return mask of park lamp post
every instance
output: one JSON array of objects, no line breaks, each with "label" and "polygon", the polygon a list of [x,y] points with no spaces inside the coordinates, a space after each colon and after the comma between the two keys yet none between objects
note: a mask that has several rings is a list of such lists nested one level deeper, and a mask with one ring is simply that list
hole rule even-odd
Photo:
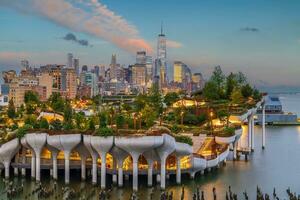
[{"label": "park lamp post", "polygon": [[211,125],[210,123],[211,130],[211,135],[213,135],[213,118],[214,114],[212,110],[211,110],[209,114],[210,120]]},{"label": "park lamp post", "polygon": [[139,114],[140,121],[138,122],[140,122],[139,127],[141,130],[142,128],[142,113]]},{"label": "park lamp post", "polygon": [[133,113],[134,127],[135,130],[136,128],[136,113]]},{"label": "park lamp post", "polygon": [[181,114],[181,125],[183,125],[183,121],[184,111],[181,111],[180,116]]}]

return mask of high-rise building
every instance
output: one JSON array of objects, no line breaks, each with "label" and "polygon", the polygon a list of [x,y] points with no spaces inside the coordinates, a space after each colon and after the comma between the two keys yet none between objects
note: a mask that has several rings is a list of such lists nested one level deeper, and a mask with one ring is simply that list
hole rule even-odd
[{"label": "high-rise building", "polygon": [[160,86],[163,87],[167,85],[167,56],[166,41],[166,37],[164,33],[163,32],[163,28],[161,25],[161,32],[158,36],[157,51],[157,60],[159,60],[155,63],[157,64],[156,69],[158,73],[159,71],[160,82]]},{"label": "high-rise building", "polygon": [[100,70],[99,66],[94,66],[94,73],[95,73],[98,78],[100,74]]},{"label": "high-rise building", "polygon": [[136,57],[136,64],[146,64],[146,52],[144,51],[138,51]]},{"label": "high-rise building", "polygon": [[76,77],[75,69],[68,68],[64,68],[63,70],[62,68],[61,77],[62,75],[61,80],[62,84],[61,88],[61,92],[63,95],[64,96],[69,99],[74,99],[76,96],[77,90]]},{"label": "high-rise building", "polygon": [[87,72],[88,70],[88,66],[87,65],[83,65],[82,68],[81,72]]},{"label": "high-rise building", "polygon": [[92,97],[99,94],[98,79],[99,78],[97,78],[95,73],[87,72],[86,71],[84,78],[84,84],[85,84],[91,87],[91,95]]},{"label": "high-rise building", "polygon": [[38,77],[39,85],[45,87],[46,87],[46,99],[47,99],[51,96],[52,92],[53,82],[53,78],[50,74],[46,72],[42,72]]},{"label": "high-rise building", "polygon": [[153,63],[152,56],[146,56],[146,64],[145,62],[146,68],[146,79],[147,83],[152,83],[153,77]]},{"label": "high-rise building", "polygon": [[69,68],[73,68],[73,54],[72,53],[68,53],[67,58],[68,59],[67,66]]},{"label": "high-rise building", "polygon": [[194,73],[192,76],[192,85],[193,83],[192,89],[195,90],[203,89],[204,85],[205,82],[201,73]]},{"label": "high-rise building", "polygon": [[116,54],[113,54],[111,59],[110,70],[110,77],[111,81],[113,79],[117,79],[117,72],[118,74],[117,70],[118,70]]},{"label": "high-rise building", "polygon": [[132,79],[131,83],[134,85],[139,86],[145,86],[146,84],[146,66],[141,64],[136,64],[132,66]]},{"label": "high-rise building", "polygon": [[21,66],[22,70],[28,70],[29,68],[29,61],[27,60],[22,60],[21,62]]},{"label": "high-rise building", "polygon": [[99,72],[99,76],[103,79],[105,79],[105,76],[106,70],[104,65],[101,65],[100,68]]},{"label": "high-rise building", "polygon": [[176,61],[174,62],[173,79],[174,83],[177,83],[181,88],[189,91],[190,89],[191,91],[191,81],[192,77],[190,68],[187,65],[180,61]]},{"label": "high-rise building", "polygon": [[79,59],[76,59],[76,57],[73,61],[73,65],[77,76],[81,75],[80,74],[79,63]]}]

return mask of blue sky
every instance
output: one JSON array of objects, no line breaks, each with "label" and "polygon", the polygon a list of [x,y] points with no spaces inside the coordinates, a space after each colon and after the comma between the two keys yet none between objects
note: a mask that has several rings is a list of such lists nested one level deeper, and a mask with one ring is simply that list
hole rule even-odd
[{"label": "blue sky", "polygon": [[[66,63],[66,53],[71,52],[80,59],[81,64],[93,65],[102,63],[109,64],[111,53],[116,53],[121,64],[127,65],[135,62],[134,50],[140,48],[152,48],[152,55],[155,55],[157,33],[160,31],[160,24],[162,20],[165,32],[169,40],[168,55],[170,74],[173,60],[180,60],[188,64],[194,72],[201,72],[206,75],[210,73],[215,65],[221,65],[225,72],[234,71],[244,71],[254,84],[275,86],[279,85],[300,86],[300,12],[300,1],[294,0],[281,1],[257,0],[250,1],[242,0],[205,1],[193,0],[158,0],[144,1],[138,0],[106,1],[99,1],[91,6],[88,0],[52,0],[59,5],[66,2],[84,13],[77,24],[73,13],[66,17],[63,10],[59,13],[55,13],[56,9],[52,9],[51,1],[41,0],[24,0],[28,3],[23,5],[16,0],[1,0],[0,5],[0,69],[18,68],[21,59],[25,58],[35,65],[50,63]],[[87,40],[90,46],[81,46],[76,42],[68,41],[61,39],[68,33],[72,33],[79,39]],[[88,19],[94,20],[89,27],[82,25]],[[93,15],[99,15],[100,18],[92,19]],[[94,11],[93,8],[100,8],[99,12]],[[104,28],[104,31],[94,30]],[[99,21],[104,16],[105,20]]]}]

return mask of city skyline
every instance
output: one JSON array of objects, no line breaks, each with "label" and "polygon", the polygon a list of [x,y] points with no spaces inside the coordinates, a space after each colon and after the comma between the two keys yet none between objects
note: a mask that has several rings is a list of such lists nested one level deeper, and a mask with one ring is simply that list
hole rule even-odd
[{"label": "city skyline", "polygon": [[[300,3],[292,1],[288,4],[278,1],[269,1],[250,3],[244,3],[236,1],[224,2],[196,2],[192,1],[172,4],[168,1],[162,3],[153,1],[141,4],[120,2],[99,1],[67,1],[59,0],[51,1],[53,5],[72,6],[85,15],[88,10],[92,10],[91,15],[84,21],[79,17],[69,21],[65,21],[59,16],[49,14],[49,10],[55,6],[42,9],[41,4],[46,2],[30,0],[28,5],[21,8],[17,1],[0,1],[0,19],[3,29],[1,33],[0,50],[0,67],[5,70],[13,67],[19,69],[21,59],[27,59],[32,64],[37,66],[49,63],[66,64],[66,54],[70,52],[80,59],[80,64],[94,65],[103,63],[109,64],[112,53],[117,54],[121,65],[135,64],[135,51],[144,50],[155,58],[156,38],[160,31],[160,22],[164,21],[164,31],[167,36],[168,62],[168,68],[172,68],[173,62],[177,60],[183,61],[195,72],[201,72],[205,75],[209,74],[215,65],[222,65],[225,72],[234,71],[241,71],[247,74],[250,80],[258,85],[277,86],[275,85],[299,86],[300,82],[298,78],[300,62],[297,53],[300,49],[299,39],[300,35],[298,11],[300,7]],[[100,21],[95,28],[104,27],[103,31],[91,30],[91,26],[85,27],[79,27],[77,22],[92,23],[95,16],[101,17],[105,16],[104,20]],[[109,36],[110,30],[117,37],[124,38],[124,41],[134,41],[125,44]],[[62,6],[59,12],[72,16],[72,12],[66,12]],[[144,12],[145,7],[156,12]],[[163,12],[167,9],[174,12]],[[189,10],[188,15],[183,10]],[[160,7],[154,6],[159,3]],[[173,74],[169,70],[168,74]]]}]

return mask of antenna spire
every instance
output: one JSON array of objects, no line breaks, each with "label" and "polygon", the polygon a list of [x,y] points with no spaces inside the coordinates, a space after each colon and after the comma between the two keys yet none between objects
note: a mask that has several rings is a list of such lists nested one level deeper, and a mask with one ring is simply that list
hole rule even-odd
[{"label": "antenna spire", "polygon": [[163,21],[161,21],[161,35],[163,35]]}]

